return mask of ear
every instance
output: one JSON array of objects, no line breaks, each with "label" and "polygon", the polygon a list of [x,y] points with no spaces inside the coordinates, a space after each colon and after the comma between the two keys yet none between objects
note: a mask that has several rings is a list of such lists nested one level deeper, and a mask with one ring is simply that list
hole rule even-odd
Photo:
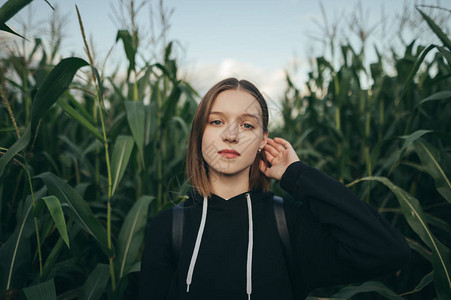
[{"label": "ear", "polygon": [[263,148],[267,143],[269,133],[267,132],[265,133],[263,134],[265,135],[263,135],[261,143],[259,148],[262,149],[263,149]]}]

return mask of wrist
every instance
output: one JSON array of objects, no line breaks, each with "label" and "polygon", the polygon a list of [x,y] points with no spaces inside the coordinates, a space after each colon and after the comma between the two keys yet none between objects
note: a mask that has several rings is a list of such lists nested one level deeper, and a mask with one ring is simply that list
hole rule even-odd
[{"label": "wrist", "polygon": [[286,169],[281,178],[280,183],[281,188],[290,193],[291,190],[296,187],[296,183],[298,179],[309,167],[307,164],[299,160],[295,160],[297,161],[292,162]]}]

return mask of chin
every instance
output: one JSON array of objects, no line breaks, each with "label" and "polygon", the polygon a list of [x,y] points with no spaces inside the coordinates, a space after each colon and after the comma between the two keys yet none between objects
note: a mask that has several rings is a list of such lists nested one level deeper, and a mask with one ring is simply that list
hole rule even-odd
[{"label": "chin", "polygon": [[241,174],[243,172],[249,172],[250,166],[243,168],[235,168],[231,167],[219,169],[214,168],[214,172],[219,175],[230,176]]}]

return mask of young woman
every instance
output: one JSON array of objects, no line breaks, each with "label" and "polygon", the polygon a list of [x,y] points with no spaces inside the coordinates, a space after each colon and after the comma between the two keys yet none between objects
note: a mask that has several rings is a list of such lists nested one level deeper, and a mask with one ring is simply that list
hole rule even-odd
[{"label": "young woman", "polygon": [[[141,267],[140,299],[157,300],[192,299],[224,300],[303,299],[314,288],[365,280],[399,270],[408,258],[410,252],[403,236],[386,221],[371,207],[358,199],[344,185],[301,161],[289,142],[281,138],[268,138],[268,109],[264,98],[255,86],[248,81],[229,78],[214,85],[201,100],[193,121],[187,156],[187,175],[193,187],[184,205],[183,238],[178,254],[173,249],[172,209],[164,211],[154,218],[149,227]],[[273,194],[269,191],[271,178],[280,181],[281,187],[291,195],[283,203],[293,260],[288,259],[277,228],[273,205]]]}]

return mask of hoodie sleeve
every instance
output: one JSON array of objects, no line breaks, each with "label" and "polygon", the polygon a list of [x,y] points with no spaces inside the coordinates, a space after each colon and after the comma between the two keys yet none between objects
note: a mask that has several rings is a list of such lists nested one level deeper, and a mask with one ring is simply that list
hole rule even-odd
[{"label": "hoodie sleeve", "polygon": [[140,300],[148,299],[157,300],[166,300],[175,270],[175,266],[172,257],[171,246],[172,214],[172,210],[170,209],[161,213],[152,219],[149,225],[144,250],[142,257],[140,277],[139,296]]},{"label": "hoodie sleeve", "polygon": [[312,289],[314,288],[365,280],[396,271],[401,268],[410,256],[410,250],[403,236],[385,220],[380,215],[375,209],[359,199],[348,189],[338,181],[331,178],[318,170],[299,161],[292,164],[288,167],[281,179],[281,187],[289,193],[296,201],[287,201],[285,208],[296,267],[297,280],[301,280]]}]

